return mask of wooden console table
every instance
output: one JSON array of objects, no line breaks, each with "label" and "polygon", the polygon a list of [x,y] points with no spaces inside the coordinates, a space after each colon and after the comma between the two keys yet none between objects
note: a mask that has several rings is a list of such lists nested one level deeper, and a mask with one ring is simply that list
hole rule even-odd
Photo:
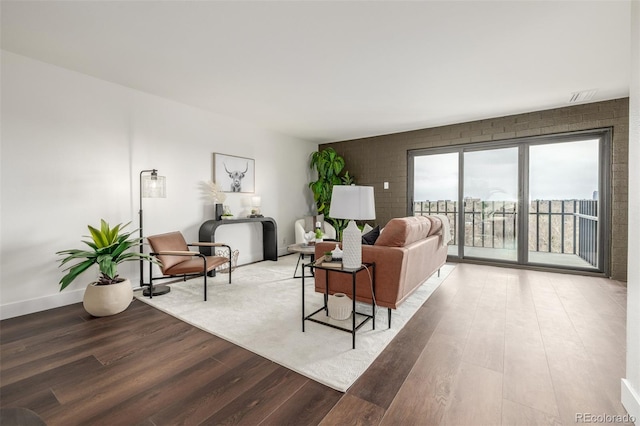
[{"label": "wooden console table", "polygon": [[[278,257],[277,242],[277,225],[274,219],[269,217],[262,217],[258,218],[247,218],[223,220],[210,220],[205,222],[200,226],[199,233],[199,242],[215,242],[215,232],[218,227],[225,225],[232,225],[240,223],[253,223],[258,222],[262,223],[263,231],[263,256],[264,260],[270,260],[277,261]],[[210,247],[200,247],[200,253],[209,256],[213,254]]]}]

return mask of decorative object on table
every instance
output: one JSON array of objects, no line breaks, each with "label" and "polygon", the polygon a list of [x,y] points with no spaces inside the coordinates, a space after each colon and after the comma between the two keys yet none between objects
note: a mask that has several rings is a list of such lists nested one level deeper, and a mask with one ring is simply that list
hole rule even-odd
[{"label": "decorative object on table", "polygon": [[[143,198],[166,198],[166,180],[164,176],[158,176],[157,169],[150,169],[140,171],[140,189],[139,193],[140,197],[139,202],[139,235],[141,243],[139,249],[140,254],[143,254],[143,245],[142,243],[144,238],[143,227],[143,211],[142,204]],[[139,267],[139,284],[141,288],[144,284],[143,260],[140,258]],[[157,286],[155,289],[158,295],[168,293],[171,289],[166,286]]]},{"label": "decorative object on table", "polygon": [[136,231],[128,232],[121,231],[130,224],[119,224],[111,228],[106,221],[102,220],[99,230],[89,225],[91,241],[81,241],[91,248],[91,250],[84,250],[72,249],[60,251],[55,254],[66,256],[60,260],[60,266],[66,265],[71,261],[80,261],[66,268],[67,273],[59,282],[61,291],[77,278],[82,273],[95,264],[99,267],[100,275],[97,281],[89,284],[85,291],[83,304],[88,313],[97,317],[113,315],[124,311],[132,301],[133,292],[130,280],[118,276],[117,267],[120,263],[127,261],[149,261],[157,264],[157,261],[148,255],[129,250],[141,245],[142,239],[131,236]]},{"label": "decorative object on table", "polygon": [[331,253],[331,256],[332,260],[338,261],[342,261],[343,256],[343,252],[340,248],[338,244],[336,244],[334,249]]},{"label": "decorative object on table", "polygon": [[221,216],[221,219],[233,219],[234,215],[232,214],[230,209],[228,205],[224,205],[223,208],[223,212]]},{"label": "decorative object on table", "polygon": [[251,199],[251,214],[248,216],[251,218],[265,217],[261,214],[261,197],[259,196],[253,196]]},{"label": "decorative object on table", "polygon": [[304,235],[304,244],[308,245],[315,244],[315,232],[311,231],[305,234]]},{"label": "decorative object on table", "polygon": [[328,262],[332,261],[332,252],[330,251],[326,252],[325,251],[324,260],[324,261]]},{"label": "decorative object on table", "polygon": [[358,268],[362,263],[362,235],[354,220],[368,220],[375,219],[375,212],[374,189],[370,186],[355,186],[335,185],[333,189],[330,215],[335,218],[348,219],[350,222],[343,232],[343,266],[346,268]]},{"label": "decorative object on table", "polygon": [[213,153],[213,180],[221,185],[222,191],[226,192],[253,193],[255,190],[255,160],[247,158],[217,153]]},{"label": "decorative object on table", "polygon": [[324,260],[319,266],[325,267],[328,268],[341,268],[343,267],[343,263],[340,261],[336,261],[332,260],[328,261]]},{"label": "decorative object on table", "polygon": [[[323,215],[310,215],[296,220],[294,224],[295,243],[305,243],[304,235],[310,231],[314,231],[315,223]],[[322,228],[324,240],[330,240],[335,241],[337,234],[335,228],[328,222],[323,219],[319,221],[323,224]]]},{"label": "decorative object on table", "polygon": [[315,241],[318,242],[322,242],[323,240],[324,234],[322,230],[321,223],[320,221],[316,222],[314,231]]},{"label": "decorative object on table", "polygon": [[214,203],[215,207],[215,220],[221,220],[221,216],[223,212],[223,204],[226,199],[226,194],[222,190],[220,185],[212,181],[201,182],[201,189],[203,193],[203,197],[208,201]]},{"label": "decorative object on table", "polygon": [[352,300],[344,293],[335,293],[334,295],[330,295],[327,302],[328,306],[328,313],[331,318],[337,320],[344,320],[348,319],[351,315],[352,311]]},{"label": "decorative object on table", "polygon": [[336,185],[350,185],[354,183],[353,177],[349,175],[348,171],[341,175],[345,165],[345,160],[333,148],[329,147],[321,151],[317,151],[311,154],[309,163],[310,169],[316,169],[318,180],[309,183],[309,186],[313,193],[317,209],[318,214],[329,214],[328,220],[336,230],[337,240],[341,241],[342,231],[347,226],[347,221],[330,215],[330,209],[332,194],[332,188]]},{"label": "decorative object on table", "polygon": [[[239,250],[231,250],[231,255],[230,257],[231,261],[229,265],[229,263],[225,263],[215,268],[216,272],[225,273],[229,273],[236,269],[239,256]],[[215,250],[215,256],[224,257],[229,257],[229,249]]]}]

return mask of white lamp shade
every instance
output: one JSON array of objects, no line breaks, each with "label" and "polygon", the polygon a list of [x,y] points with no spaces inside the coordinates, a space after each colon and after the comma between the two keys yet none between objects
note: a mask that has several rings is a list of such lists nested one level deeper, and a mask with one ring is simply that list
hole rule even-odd
[{"label": "white lamp shade", "polygon": [[142,198],[166,198],[166,185],[164,176],[152,176],[148,175],[146,176],[142,176]]},{"label": "white lamp shade", "polygon": [[253,196],[251,200],[252,200],[251,202],[253,207],[260,207],[261,205],[261,197],[259,196]]},{"label": "white lamp shade", "polygon": [[335,185],[333,188],[329,216],[338,219],[365,220],[370,220],[375,219],[375,211],[374,188],[370,186],[357,186]]},{"label": "white lamp shade", "polygon": [[375,219],[375,210],[374,191],[373,187],[367,186],[355,186],[337,185],[333,187],[330,211],[330,217],[337,219],[349,219],[350,221],[343,233],[343,268],[359,268],[361,265],[362,254],[361,245],[361,234],[356,225],[354,220],[368,220]]}]

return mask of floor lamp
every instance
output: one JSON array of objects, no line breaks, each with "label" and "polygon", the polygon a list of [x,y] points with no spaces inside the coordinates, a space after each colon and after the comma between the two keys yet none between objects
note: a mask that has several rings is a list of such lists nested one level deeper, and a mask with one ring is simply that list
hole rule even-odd
[{"label": "floor lamp", "polygon": [[[143,198],[166,198],[166,185],[164,176],[158,176],[157,169],[151,169],[149,170],[142,170],[140,173],[140,201],[139,220],[140,250],[141,255],[144,251],[143,246],[144,237],[143,230],[143,211],[142,206]],[[153,287],[153,296],[165,294],[170,291],[170,287],[163,285],[159,285]],[[140,263],[140,287],[144,287],[143,262],[141,258]],[[143,290],[143,296],[149,296],[150,289]]]},{"label": "floor lamp", "polygon": [[334,185],[332,191],[332,195],[329,216],[336,219],[346,219],[351,220],[343,232],[343,258],[342,262],[344,268],[359,268],[362,263],[362,248],[361,241],[362,237],[361,233],[354,220],[368,220],[375,219],[375,211],[374,188],[370,186],[358,186]]}]

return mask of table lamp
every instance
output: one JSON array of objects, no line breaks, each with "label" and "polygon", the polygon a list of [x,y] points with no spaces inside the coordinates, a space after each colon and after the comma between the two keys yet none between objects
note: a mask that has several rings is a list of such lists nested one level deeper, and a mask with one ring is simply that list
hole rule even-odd
[{"label": "table lamp", "polygon": [[333,188],[329,215],[333,218],[338,219],[346,219],[350,220],[347,226],[343,232],[343,268],[359,268],[362,263],[362,258],[361,233],[354,220],[368,220],[375,219],[375,211],[374,188],[370,186],[342,185],[335,185]]}]

